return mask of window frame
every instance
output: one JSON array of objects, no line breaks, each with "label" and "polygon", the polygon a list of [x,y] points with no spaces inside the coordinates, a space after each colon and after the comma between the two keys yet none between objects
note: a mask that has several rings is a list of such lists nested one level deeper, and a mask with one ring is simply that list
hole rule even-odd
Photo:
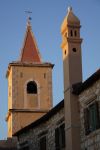
[{"label": "window frame", "polygon": [[[42,141],[42,144],[45,141],[45,148],[43,150],[46,150],[47,149],[47,135],[48,135],[48,130],[45,130],[41,132],[38,135],[38,139],[40,140],[38,142],[39,142],[39,150],[42,150],[42,147],[41,147],[41,141]],[[42,140],[43,140],[43,141]]]},{"label": "window frame", "polygon": [[55,130],[55,149],[57,150],[61,150],[59,149],[65,148],[65,123],[64,122],[58,126]]},{"label": "window frame", "polygon": [[47,148],[47,139],[45,134],[44,136],[42,136],[39,140],[40,146],[40,150],[46,150]]},{"label": "window frame", "polygon": [[100,128],[100,117],[99,106],[99,102],[97,101],[95,101],[93,102],[87,106],[84,110],[84,123],[85,135],[88,135],[94,131],[95,131]]},{"label": "window frame", "polygon": [[30,148],[29,144],[30,145],[29,141],[25,141],[21,143],[19,143],[19,150],[29,150]]}]

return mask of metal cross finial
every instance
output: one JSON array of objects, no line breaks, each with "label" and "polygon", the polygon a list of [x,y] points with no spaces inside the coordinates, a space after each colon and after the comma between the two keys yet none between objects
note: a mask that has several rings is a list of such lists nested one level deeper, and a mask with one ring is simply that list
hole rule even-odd
[{"label": "metal cross finial", "polygon": [[28,24],[30,27],[30,20],[32,20],[32,17],[31,19],[30,14],[33,12],[29,11],[25,11],[26,14],[28,14]]},{"label": "metal cross finial", "polygon": [[29,11],[25,11],[25,13],[28,13],[29,14],[33,12]]}]

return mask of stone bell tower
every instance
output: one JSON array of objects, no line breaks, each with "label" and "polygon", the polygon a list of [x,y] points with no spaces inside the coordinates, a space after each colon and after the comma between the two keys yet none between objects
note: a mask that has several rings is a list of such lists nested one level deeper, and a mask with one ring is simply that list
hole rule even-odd
[{"label": "stone bell tower", "polygon": [[53,64],[47,62],[47,63],[42,62],[42,60],[37,46],[36,41],[32,32],[30,21],[29,19],[28,19],[26,32],[23,45],[21,52],[20,59],[17,61],[13,62],[9,64],[6,76],[8,80],[8,113],[6,119],[8,123],[8,137],[10,137],[19,130],[36,120],[38,119],[46,113],[52,108],[52,72]]},{"label": "stone bell tower", "polygon": [[63,22],[61,26],[62,41],[61,48],[62,46],[63,60],[64,79],[64,90],[65,116],[65,124],[66,142],[66,150],[80,150],[80,121],[79,110],[78,97],[73,94],[72,93],[72,85],[77,83],[82,82],[82,70],[81,51],[81,46],[82,40],[80,37],[80,21],[74,14],[71,7],[69,7],[68,10],[67,16],[65,17]]}]

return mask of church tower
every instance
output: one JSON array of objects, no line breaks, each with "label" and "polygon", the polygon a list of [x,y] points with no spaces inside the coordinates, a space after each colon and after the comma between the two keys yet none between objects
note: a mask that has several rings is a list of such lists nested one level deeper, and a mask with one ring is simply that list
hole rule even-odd
[{"label": "church tower", "polygon": [[69,7],[68,10],[67,16],[65,17],[63,22],[61,26],[62,41],[61,48],[62,48],[63,60],[64,79],[64,98],[65,116],[65,125],[66,143],[66,150],[80,150],[80,124],[79,107],[78,96],[75,96],[72,92],[72,88],[73,84],[79,83],[82,82],[82,70],[81,51],[81,46],[82,40],[80,37],[80,21],[74,14],[71,7]]},{"label": "church tower", "polygon": [[8,113],[6,118],[8,125],[8,137],[10,137],[19,130],[36,120],[38,119],[46,113],[52,108],[52,72],[53,64],[47,62],[47,63],[42,62],[41,56],[38,49],[31,27],[30,20],[28,19],[26,32],[23,45],[21,52],[20,59],[9,64],[6,76],[8,80]]}]

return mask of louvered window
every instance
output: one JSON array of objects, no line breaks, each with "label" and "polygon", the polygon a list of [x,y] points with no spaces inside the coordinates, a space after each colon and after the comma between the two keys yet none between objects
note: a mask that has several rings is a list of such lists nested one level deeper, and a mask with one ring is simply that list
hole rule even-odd
[{"label": "louvered window", "polygon": [[65,147],[65,124],[63,124],[61,125],[57,128],[55,130],[55,144],[56,150],[63,150],[61,149]]},{"label": "louvered window", "polygon": [[99,115],[100,117],[99,113],[99,109],[98,102],[96,102],[90,105],[86,108],[84,110],[84,119],[85,133],[87,135],[93,131],[99,128],[100,128],[100,120]]},{"label": "louvered window", "polygon": [[21,150],[29,150],[29,147],[27,146],[20,149]]},{"label": "louvered window", "polygon": [[40,150],[46,150],[46,136],[44,136],[40,138]]},{"label": "louvered window", "polygon": [[25,141],[19,144],[19,150],[29,150],[30,149],[29,146],[30,145],[28,141]]}]

